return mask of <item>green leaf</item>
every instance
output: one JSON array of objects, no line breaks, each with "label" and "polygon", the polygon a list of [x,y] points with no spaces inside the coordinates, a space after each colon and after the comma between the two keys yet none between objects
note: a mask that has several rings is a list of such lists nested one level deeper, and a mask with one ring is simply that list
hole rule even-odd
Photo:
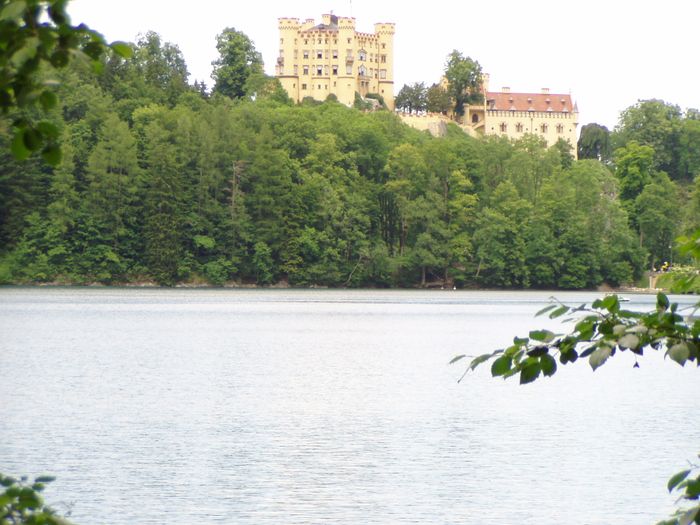
[{"label": "green leaf", "polygon": [[608,358],[610,357],[612,350],[610,347],[605,346],[601,346],[591,353],[589,360],[590,365],[594,371],[605,363]]},{"label": "green leaf", "polygon": [[39,122],[36,126],[37,130],[46,138],[57,138],[60,132],[57,125],[49,121],[44,120]]},{"label": "green leaf", "polygon": [[688,469],[677,473],[672,476],[669,480],[667,486],[669,492],[670,492],[687,477],[690,473],[692,469]]},{"label": "green leaf", "polygon": [[52,166],[56,167],[61,163],[62,159],[62,152],[61,147],[55,144],[51,144],[45,148],[42,152],[42,156],[47,163]]},{"label": "green leaf", "polygon": [[685,487],[685,497],[689,499],[695,499],[700,493],[700,478],[696,479],[687,481]]},{"label": "green leaf", "polygon": [[26,10],[27,6],[25,1],[14,1],[5,6],[0,12],[0,21],[9,20],[15,20],[21,17]]},{"label": "green leaf", "polygon": [[554,319],[560,317],[565,314],[570,310],[567,306],[561,306],[549,314],[549,319]]},{"label": "green leaf", "polygon": [[46,112],[53,108],[57,105],[58,99],[55,93],[49,90],[45,90],[40,94],[39,100],[43,110]]},{"label": "green leaf", "polygon": [[527,384],[535,381],[540,374],[541,370],[541,366],[539,362],[534,362],[527,365],[521,370],[520,375],[520,384]]},{"label": "green leaf", "polygon": [[65,11],[65,2],[55,2],[48,8],[49,15],[54,22],[58,25],[68,24],[70,22],[68,17]]},{"label": "green leaf", "polygon": [[675,344],[668,350],[667,354],[671,359],[675,361],[683,367],[690,355],[690,350],[686,342],[681,342],[676,344]]},{"label": "green leaf", "polygon": [[619,300],[618,296],[613,294],[605,297],[600,304],[605,309],[613,313],[619,311]]},{"label": "green leaf", "polygon": [[127,59],[131,58],[133,54],[133,50],[131,46],[127,43],[119,41],[116,41],[112,43],[111,42],[110,47],[114,53],[123,58]]},{"label": "green leaf", "polygon": [[[14,52],[10,60],[13,66],[19,69],[29,61],[36,57],[38,48],[40,44],[38,37],[30,37],[25,40],[22,46],[18,50]],[[36,69],[36,66],[31,69]]]},{"label": "green leaf", "polygon": [[35,151],[41,147],[43,141],[42,134],[39,130],[29,127],[24,130],[22,136],[25,147],[31,151]]},{"label": "green leaf", "polygon": [[493,377],[502,376],[511,370],[512,364],[512,360],[511,356],[507,355],[503,355],[495,360],[492,364],[491,369],[491,373]]},{"label": "green leaf", "polygon": [[678,520],[678,525],[692,525],[696,518],[700,512],[700,506],[696,506],[684,512]]},{"label": "green leaf", "polygon": [[529,333],[530,339],[547,343],[551,342],[554,339],[555,335],[554,333],[548,330],[534,330]]},{"label": "green leaf", "polygon": [[556,361],[554,357],[549,354],[545,354],[540,357],[540,364],[542,372],[545,376],[550,377],[556,373],[557,367]]},{"label": "green leaf", "polygon": [[657,310],[662,311],[663,311],[667,310],[670,304],[670,302],[668,298],[665,294],[661,293],[657,293]]},{"label": "green leaf", "polygon": [[13,139],[11,146],[11,151],[13,156],[18,160],[24,160],[28,158],[31,153],[31,151],[26,147],[24,139],[24,129],[18,129]]},{"label": "green leaf", "polygon": [[535,315],[535,317],[537,317],[543,314],[548,312],[553,309],[557,307],[557,305],[555,304],[551,304],[547,306],[538,311]]},{"label": "green leaf", "polygon": [[98,60],[102,54],[104,49],[102,44],[98,41],[90,41],[82,46],[82,51],[92,59],[94,60]]},{"label": "green leaf", "polygon": [[469,369],[474,370],[477,366],[486,361],[495,355],[495,353],[491,353],[489,354],[483,354],[473,359],[472,360],[469,365]]},{"label": "green leaf", "polygon": [[462,359],[467,356],[465,354],[461,354],[454,357],[449,361],[449,364],[452,364]]},{"label": "green leaf", "polygon": [[538,346],[533,349],[527,352],[528,357],[539,357],[543,355],[548,353],[549,349],[545,346]]},{"label": "green leaf", "polygon": [[618,340],[618,345],[622,348],[635,349],[639,347],[640,341],[639,336],[632,334],[626,334]]}]

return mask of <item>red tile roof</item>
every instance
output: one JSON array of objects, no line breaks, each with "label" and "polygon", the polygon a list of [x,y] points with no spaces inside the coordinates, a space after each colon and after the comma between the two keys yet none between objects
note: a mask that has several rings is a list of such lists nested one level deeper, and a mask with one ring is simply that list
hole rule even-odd
[{"label": "red tile roof", "polygon": [[537,93],[490,92],[486,92],[487,109],[491,110],[510,111],[508,110],[521,111],[551,112],[564,113],[570,113],[577,110],[572,102],[571,95],[565,94]]}]

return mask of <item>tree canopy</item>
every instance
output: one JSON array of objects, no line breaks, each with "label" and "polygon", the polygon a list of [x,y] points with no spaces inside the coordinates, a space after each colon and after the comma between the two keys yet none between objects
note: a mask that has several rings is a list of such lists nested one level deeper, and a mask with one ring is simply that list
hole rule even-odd
[{"label": "tree canopy", "polygon": [[448,92],[454,103],[454,112],[458,115],[463,115],[465,110],[464,105],[478,103],[483,102],[482,84],[482,72],[481,67],[478,62],[468,57],[463,56],[461,52],[453,50],[448,56],[445,66],[445,78],[448,84]]},{"label": "tree canopy", "polygon": [[251,95],[254,91],[252,84],[259,77],[263,75],[263,62],[261,54],[256,50],[254,45],[247,35],[230,27],[223,30],[216,38],[216,47],[219,54],[218,58],[212,62],[213,68],[212,76],[215,81],[213,92],[235,99]]}]

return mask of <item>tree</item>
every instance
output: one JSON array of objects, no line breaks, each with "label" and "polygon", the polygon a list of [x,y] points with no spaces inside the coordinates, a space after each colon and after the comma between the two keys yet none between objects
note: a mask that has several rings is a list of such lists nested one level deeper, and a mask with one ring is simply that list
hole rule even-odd
[{"label": "tree", "polygon": [[635,200],[636,218],[640,236],[640,244],[648,250],[650,255],[650,266],[655,267],[663,261],[671,260],[672,241],[679,232],[678,227],[680,216],[676,184],[662,171],[652,183],[648,184]]},{"label": "tree", "polygon": [[11,116],[14,133],[11,150],[16,159],[25,159],[33,152],[40,151],[47,162],[57,166],[61,159],[61,150],[58,142],[60,131],[53,123],[43,120],[37,122],[32,112],[36,110],[45,113],[57,106],[58,99],[50,83],[41,73],[42,69],[59,69],[67,66],[73,56],[92,62],[94,68],[98,70],[102,67],[100,59],[109,49],[122,56],[130,56],[130,47],[120,41],[107,45],[102,35],[82,24],[73,26],[66,11],[67,0],[35,0],[13,1],[3,0],[0,4],[0,32],[3,44],[0,48],[0,110],[2,114]]},{"label": "tree", "polygon": [[247,35],[232,28],[226,28],[216,37],[216,46],[219,56],[212,64],[214,68],[212,75],[215,81],[213,92],[235,99],[244,98],[252,93],[249,83],[251,79],[263,74],[263,62],[261,54],[256,50],[254,45]]},{"label": "tree", "polygon": [[451,103],[449,94],[440,84],[434,84],[429,88],[427,89],[426,96],[426,110],[429,112],[447,114],[451,107]]},{"label": "tree", "polygon": [[664,171],[674,180],[682,179],[683,175],[680,163],[680,139],[682,124],[682,113],[679,107],[660,100],[653,99],[641,101],[623,111],[618,125],[615,130],[613,140],[616,147],[624,146],[633,140],[644,146],[648,146],[654,149],[653,167],[655,170]]},{"label": "tree", "polygon": [[593,123],[582,126],[577,146],[579,159],[594,159],[606,163],[610,161],[612,152],[610,136],[610,132],[605,126]]},{"label": "tree", "polygon": [[465,105],[470,104],[478,103],[483,101],[482,84],[482,72],[480,64],[468,57],[464,57],[459,51],[453,50],[448,57],[444,72],[448,85],[448,92],[454,103],[454,110],[456,114],[460,116],[464,115]]},{"label": "tree", "polygon": [[424,83],[420,82],[412,85],[405,84],[399,92],[395,100],[395,107],[409,113],[420,112],[425,111],[427,103],[426,100],[426,89]]},{"label": "tree", "polygon": [[642,145],[635,141],[630,141],[627,145],[616,150],[614,156],[614,160],[616,169],[615,173],[620,183],[620,198],[624,201],[632,201],[641,193],[645,186],[651,182],[654,174],[653,162],[655,153],[653,147]]}]

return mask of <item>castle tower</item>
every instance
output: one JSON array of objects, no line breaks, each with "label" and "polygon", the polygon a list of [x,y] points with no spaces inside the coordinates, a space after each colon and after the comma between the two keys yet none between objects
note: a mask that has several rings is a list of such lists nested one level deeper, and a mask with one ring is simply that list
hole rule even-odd
[{"label": "castle tower", "polygon": [[300,23],[298,18],[279,18],[280,48],[276,66],[276,75],[291,98],[297,102],[309,97],[322,102],[332,94],[342,103],[350,106],[354,103],[356,93],[363,97],[373,94],[381,95],[390,109],[394,108],[393,83],[393,47],[394,23],[375,24],[375,33],[356,32],[356,20],[352,17],[339,17],[332,14],[324,14],[320,24],[316,25],[312,18]]}]

